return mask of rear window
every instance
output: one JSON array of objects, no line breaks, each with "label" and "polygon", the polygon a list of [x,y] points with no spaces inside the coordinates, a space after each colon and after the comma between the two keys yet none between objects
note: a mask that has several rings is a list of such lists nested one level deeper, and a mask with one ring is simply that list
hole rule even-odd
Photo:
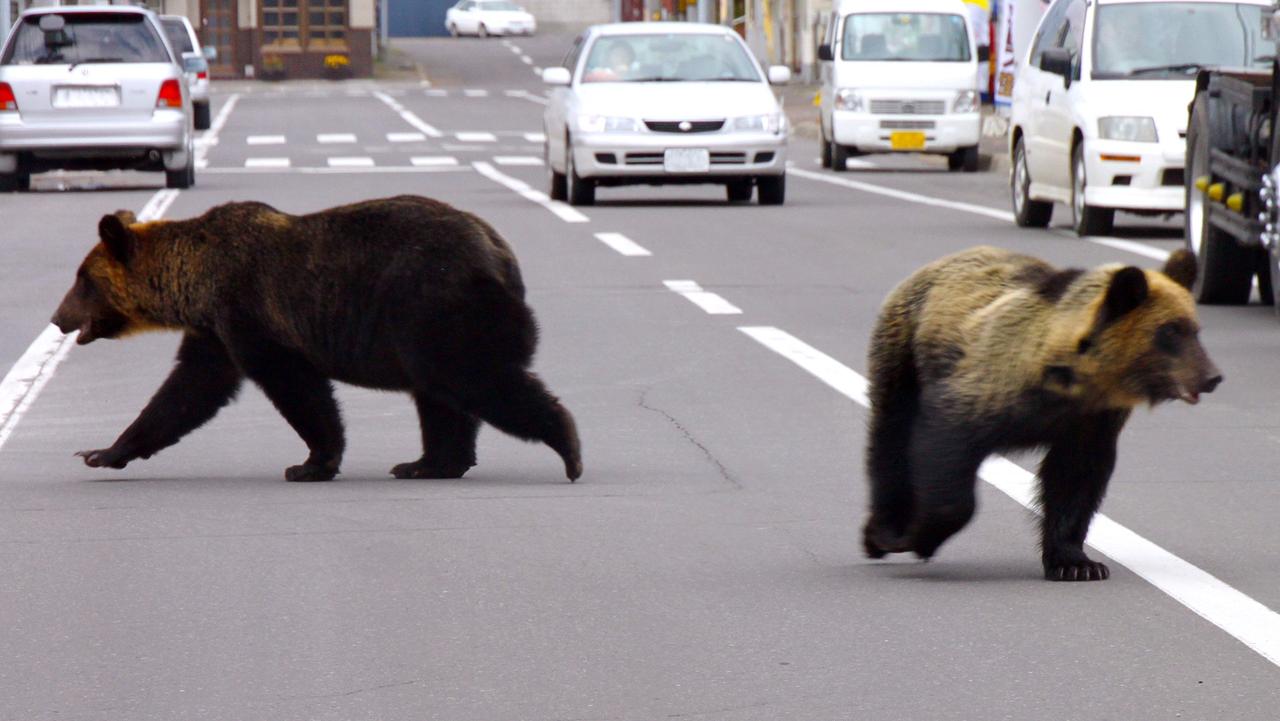
[{"label": "rear window", "polygon": [[162,19],[161,23],[170,44],[177,53],[190,53],[195,51],[186,26],[181,20]]},{"label": "rear window", "polygon": [[0,64],[17,65],[99,63],[133,63],[172,62],[162,40],[145,16],[134,13],[68,13],[63,15],[65,26],[61,31],[46,33],[39,28],[40,14],[25,16],[15,31],[15,36]]}]

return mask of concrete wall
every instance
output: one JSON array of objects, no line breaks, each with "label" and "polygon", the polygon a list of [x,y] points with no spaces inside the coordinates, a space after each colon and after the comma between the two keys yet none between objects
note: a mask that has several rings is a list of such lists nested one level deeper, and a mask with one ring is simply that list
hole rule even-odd
[{"label": "concrete wall", "polygon": [[535,16],[540,29],[568,28],[576,30],[593,24],[610,22],[610,0],[515,0]]}]

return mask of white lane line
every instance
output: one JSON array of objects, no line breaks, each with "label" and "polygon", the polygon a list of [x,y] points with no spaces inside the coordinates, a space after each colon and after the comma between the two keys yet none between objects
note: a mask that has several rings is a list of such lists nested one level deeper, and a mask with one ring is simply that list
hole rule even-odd
[{"label": "white lane line", "polygon": [[332,167],[350,168],[357,167],[374,167],[375,163],[372,157],[340,157],[331,157],[327,158],[327,166]]},{"label": "white lane line", "polygon": [[406,122],[429,137],[434,138],[439,138],[444,136],[438,129],[422,120],[394,99],[385,93],[377,91],[372,94],[386,104]]},{"label": "white lane line", "polygon": [[[1220,628],[1274,664],[1280,665],[1280,615],[1213,576],[1160,547],[1102,514],[1096,514],[1086,540],[1091,547],[1127,568],[1197,614]],[[849,367],[786,332],[774,327],[744,327],[739,330],[800,367],[861,406],[868,407],[867,380]],[[1035,496],[1035,475],[1001,456],[993,455],[984,462],[979,471],[981,478],[1032,511],[1039,513]]]},{"label": "white lane line", "polygon": [[520,59],[524,64],[529,65],[533,64],[532,58],[526,55],[520,55]]},{"label": "white lane line", "polygon": [[542,105],[548,105],[548,100],[546,97],[534,94],[528,91],[509,91],[510,97],[523,99]]},{"label": "white lane line", "polygon": [[425,141],[426,135],[422,133],[391,132],[386,134],[387,141],[392,143],[415,142]]},{"label": "white lane line", "polygon": [[487,97],[489,93],[488,90],[482,89],[464,89],[463,92],[465,97]]},{"label": "white lane line", "polygon": [[650,251],[636,243],[623,234],[615,232],[600,232],[594,234],[596,238],[617,252],[625,256],[638,257],[653,255]]},{"label": "white lane line", "polygon": [[245,159],[244,168],[270,168],[277,169],[290,167],[291,163],[290,159],[286,157],[257,157]]},{"label": "white lane line", "polygon": [[64,335],[55,325],[49,324],[22,355],[0,382],[0,448],[2,448],[23,416],[45,385],[51,378],[56,368],[73,346],[79,331]]},{"label": "white lane line", "polygon": [[538,66],[536,66],[532,68],[532,69],[535,75],[536,75],[540,77],[541,76],[543,72],[543,68]]},{"label": "white lane line", "polygon": [[690,280],[665,280],[664,286],[689,300],[709,314],[742,314],[741,309],[735,306],[717,294],[703,290],[697,282]]},{"label": "white lane line", "polygon": [[146,203],[136,216],[139,222],[150,222],[161,218],[176,199],[179,193],[178,189],[163,189],[156,192]]},{"label": "white lane line", "polygon": [[246,168],[228,167],[210,168],[203,172],[214,174],[327,174],[396,174],[411,173],[456,172],[464,169],[454,166],[421,167],[397,166],[350,167],[304,166],[293,168],[288,167],[278,168]]},{"label": "white lane line", "polygon": [[496,164],[506,166],[539,166],[543,164],[542,159],[535,156],[495,156],[493,159]]},{"label": "white lane line", "polygon": [[[879,186],[872,184],[801,169],[797,167],[789,167],[787,172],[800,177],[906,201],[965,212],[1012,223],[1014,219],[1013,213],[979,205],[943,199]],[[1087,236],[1079,239],[1088,242],[1129,252],[1151,258],[1163,260],[1169,256],[1168,252],[1144,244],[1117,238]]]},{"label": "white lane line", "polygon": [[494,133],[488,132],[468,132],[464,131],[455,133],[455,138],[461,142],[496,142],[497,139]]},{"label": "white lane line", "polygon": [[527,91],[520,89],[509,89],[504,91],[504,95],[508,97],[520,97],[526,93]]},{"label": "white lane line", "polygon": [[246,137],[246,143],[253,146],[262,145],[286,144],[286,136],[282,135],[252,135]]},{"label": "white lane line", "polygon": [[350,133],[324,133],[315,135],[317,142],[323,144],[334,144],[355,143],[357,139],[355,135]]},{"label": "white lane line", "polygon": [[429,89],[423,92],[428,97],[448,97],[448,91],[444,89]]},{"label": "white lane line", "polygon": [[418,167],[441,166],[454,166],[458,165],[458,161],[456,157],[450,156],[417,156],[410,159],[413,166]]},{"label": "white lane line", "polygon": [[218,136],[225,125],[229,116],[237,104],[240,97],[240,93],[233,93],[227,100],[213,119],[209,128],[196,140],[195,161],[196,168],[201,169],[207,167],[209,149],[218,144]]},{"label": "white lane line", "polygon": [[546,137],[544,133],[538,132],[534,132],[530,133],[524,133],[523,136],[526,141],[534,143],[541,143],[546,141]]},{"label": "white lane line", "polygon": [[571,206],[560,201],[553,201],[545,194],[532,189],[528,184],[494,169],[489,163],[477,161],[471,164],[481,174],[516,192],[525,198],[546,208],[566,222],[573,223],[582,223],[589,222],[589,218]]}]

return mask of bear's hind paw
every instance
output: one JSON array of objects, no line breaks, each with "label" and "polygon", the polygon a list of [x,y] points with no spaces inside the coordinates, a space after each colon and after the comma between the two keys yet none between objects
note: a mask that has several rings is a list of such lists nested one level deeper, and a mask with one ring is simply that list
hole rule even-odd
[{"label": "bear's hind paw", "polygon": [[470,469],[471,464],[451,464],[419,460],[414,462],[402,463],[395,466],[389,471],[396,479],[459,479]]},{"label": "bear's hind paw", "polygon": [[331,481],[337,474],[337,468],[316,464],[306,463],[305,464],[292,466],[285,470],[285,479],[290,482],[306,482]]}]

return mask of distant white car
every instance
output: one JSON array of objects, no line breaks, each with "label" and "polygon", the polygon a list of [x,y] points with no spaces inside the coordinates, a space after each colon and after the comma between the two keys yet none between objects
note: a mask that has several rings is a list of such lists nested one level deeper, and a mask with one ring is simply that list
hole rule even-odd
[{"label": "distant white car", "polygon": [[787,122],[770,85],[789,82],[791,70],[782,66],[770,67],[766,74],[736,32],[724,26],[684,22],[643,22],[594,26],[578,37],[563,67],[546,68],[542,79],[554,88],[544,114],[546,164],[550,170],[550,197],[579,205],[593,204],[596,186],[639,184],[724,184],[730,201],[748,201],[757,189],[761,205],[781,205],[785,198]]},{"label": "distant white car", "polygon": [[534,16],[510,0],[462,0],[446,11],[445,27],[452,36],[473,35],[484,38],[493,35],[533,35],[536,30],[536,22]]},{"label": "distant white car", "polygon": [[1111,231],[1115,209],[1160,213],[1184,210],[1186,202],[1184,183],[1188,107],[1194,96],[1196,72],[1205,67],[1270,68],[1275,45],[1264,35],[1271,11],[1271,0],[1056,0],[1043,16],[1028,53],[1019,65],[1012,103],[1010,134],[1012,204],[1017,225],[1042,228],[1050,223],[1055,201],[1069,205],[1075,230],[1082,235],[1105,235]]},{"label": "distant white car", "polygon": [[195,130],[207,130],[211,123],[210,100],[210,86],[208,60],[202,51],[191,23],[185,16],[163,15],[158,18],[174,52],[182,58],[182,64],[192,98]]}]

